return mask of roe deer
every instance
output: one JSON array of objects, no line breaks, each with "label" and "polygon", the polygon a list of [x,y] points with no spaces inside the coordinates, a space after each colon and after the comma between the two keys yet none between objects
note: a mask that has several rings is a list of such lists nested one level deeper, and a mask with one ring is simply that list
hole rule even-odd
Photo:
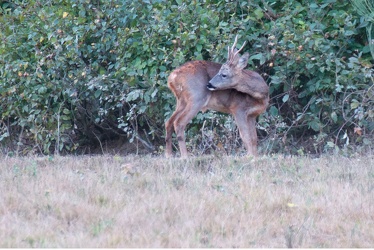
[{"label": "roe deer", "polygon": [[237,43],[237,35],[236,37],[233,46],[228,48],[228,58],[226,63],[222,64],[206,61],[190,61],[172,71],[168,78],[168,86],[175,96],[177,101],[176,110],[165,124],[166,132],[166,157],[172,156],[172,134],[175,129],[181,155],[184,158],[188,157],[184,131],[187,125],[199,111],[205,111],[209,109],[225,113],[229,113],[233,115],[238,127],[240,135],[248,154],[255,156],[257,155],[257,136],[255,124],[257,116],[265,111],[268,105],[269,97],[269,87],[260,75],[256,72],[243,69],[248,65],[249,54],[245,53],[242,57],[239,53],[243,48],[245,44],[238,50],[235,47]]}]

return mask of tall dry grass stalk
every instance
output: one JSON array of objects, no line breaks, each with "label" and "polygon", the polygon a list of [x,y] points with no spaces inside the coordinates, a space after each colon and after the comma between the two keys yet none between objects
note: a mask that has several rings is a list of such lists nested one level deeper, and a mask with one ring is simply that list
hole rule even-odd
[{"label": "tall dry grass stalk", "polygon": [[315,159],[305,157],[285,158],[280,156],[266,157],[254,160],[244,157],[203,157],[186,160],[145,157],[96,156],[92,157],[16,158],[4,158],[0,163],[0,247],[288,247],[374,247],[374,156],[350,159],[337,156],[327,156]]}]

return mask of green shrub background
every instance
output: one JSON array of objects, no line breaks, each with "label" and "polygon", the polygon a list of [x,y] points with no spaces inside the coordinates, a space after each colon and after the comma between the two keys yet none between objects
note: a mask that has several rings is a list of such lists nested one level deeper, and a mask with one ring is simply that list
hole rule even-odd
[{"label": "green shrub background", "polygon": [[[210,60],[224,63],[228,45],[232,44],[235,35],[239,34],[239,43],[248,42],[244,49],[250,53],[249,68],[262,74],[270,87],[271,103],[266,113],[260,116],[258,126],[261,153],[267,153],[318,154],[329,151],[354,152],[372,145],[374,128],[373,59],[368,38],[372,20],[358,13],[350,1],[324,0],[213,1],[151,0],[136,1],[44,0],[1,1],[0,26],[0,142],[3,153],[79,153],[83,147],[123,138],[131,142],[139,142],[150,151],[162,153],[164,141],[164,123],[174,110],[175,98],[167,87],[167,76],[173,69],[189,60]],[[186,133],[191,151],[207,153],[222,148],[227,154],[237,153],[240,142],[235,124],[229,116],[214,112],[197,114]]]}]

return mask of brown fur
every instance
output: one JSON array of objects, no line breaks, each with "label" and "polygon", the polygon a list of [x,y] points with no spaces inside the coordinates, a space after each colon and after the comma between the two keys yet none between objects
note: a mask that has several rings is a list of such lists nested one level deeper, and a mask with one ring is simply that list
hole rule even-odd
[{"label": "brown fur", "polygon": [[166,132],[166,157],[172,156],[172,132],[176,132],[181,154],[184,158],[188,156],[185,141],[184,131],[186,126],[199,111],[205,111],[209,109],[233,115],[237,123],[242,140],[249,154],[257,156],[257,135],[255,125],[256,117],[265,111],[268,105],[268,87],[260,75],[252,71],[235,68],[236,65],[225,65],[227,71],[228,66],[234,75],[227,88],[224,84],[221,88],[211,92],[207,87],[213,77],[215,79],[224,65],[207,61],[190,61],[176,69],[168,76],[168,86],[176,97],[177,101],[176,110],[165,124]]}]

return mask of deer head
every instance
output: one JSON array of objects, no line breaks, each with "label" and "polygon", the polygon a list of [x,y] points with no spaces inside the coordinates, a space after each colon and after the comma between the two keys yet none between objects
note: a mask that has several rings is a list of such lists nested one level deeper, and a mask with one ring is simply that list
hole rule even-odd
[{"label": "deer head", "polygon": [[237,85],[241,83],[243,69],[247,66],[249,57],[249,53],[246,53],[242,56],[238,53],[243,49],[246,43],[244,43],[238,51],[235,47],[237,43],[237,37],[236,35],[234,43],[232,47],[228,47],[228,57],[226,63],[223,64],[219,71],[217,75],[212,78],[207,85],[208,90],[220,90],[232,88],[236,88]]}]

